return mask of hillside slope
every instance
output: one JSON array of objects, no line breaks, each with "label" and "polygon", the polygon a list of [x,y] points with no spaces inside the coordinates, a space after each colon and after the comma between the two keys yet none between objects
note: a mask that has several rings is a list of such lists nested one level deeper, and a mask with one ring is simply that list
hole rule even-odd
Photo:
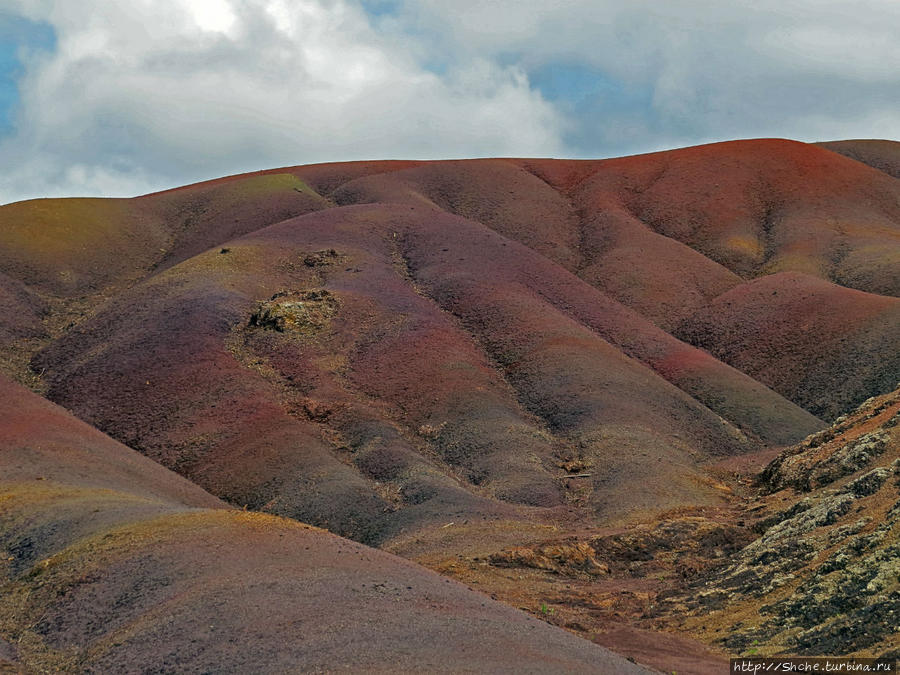
[{"label": "hillside slope", "polygon": [[900,653],[900,638],[896,623],[900,605],[900,390],[869,400],[852,413],[837,419],[834,425],[784,452],[766,468],[760,479],[764,494],[747,509],[758,520],[755,528],[761,535],[690,589],[690,593],[669,598],[670,612],[695,615],[686,622],[689,628],[735,653],[749,651],[762,654],[850,655],[896,659]]},{"label": "hillside slope", "polygon": [[900,142],[874,139],[866,140],[853,140],[835,141],[818,143],[819,146],[873,167],[895,178],[900,178]]},{"label": "hillside slope", "polygon": [[100,433],[8,380],[0,378],[0,649],[0,666],[36,672],[125,672],[150,669],[167,672],[328,671],[426,671],[495,670],[639,673],[647,671],[597,646],[506,607],[413,564],[293,521],[231,509],[209,494]]},{"label": "hillside slope", "polygon": [[486,160],[443,162],[370,162],[294,167],[233,177],[129,200],[40,200],[1,207],[0,271],[8,276],[7,302],[25,310],[5,316],[5,368],[88,422],[232,503],[304,520],[369,543],[385,542],[405,530],[439,525],[446,516],[523,520],[558,517],[570,508],[601,523],[683,505],[721,503],[724,496],[703,466],[711,461],[796,442],[836,415],[900,379],[900,363],[892,346],[900,337],[895,266],[900,250],[898,186],[892,177],[824,149],[788,141],[761,139],[604,161]]}]

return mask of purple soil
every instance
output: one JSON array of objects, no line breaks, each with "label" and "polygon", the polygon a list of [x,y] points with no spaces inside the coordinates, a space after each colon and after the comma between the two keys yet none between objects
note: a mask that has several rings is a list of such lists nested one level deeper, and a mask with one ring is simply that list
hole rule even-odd
[{"label": "purple soil", "polygon": [[717,357],[824,418],[831,419],[862,402],[874,391],[890,389],[900,378],[900,356],[896,349],[900,319],[900,299],[876,295],[845,288],[800,273],[786,272],[764,277],[739,286],[720,296],[681,325],[677,333],[683,338],[701,346]]},{"label": "purple soil", "polygon": [[8,318],[0,323],[0,344],[7,343],[17,339],[28,338],[37,338],[45,335],[45,331],[42,321],[46,308],[44,303],[22,283],[5,275],[0,274],[0,315]]},{"label": "purple soil", "polygon": [[895,178],[900,178],[900,141],[874,140],[848,140],[817,143],[818,146],[845,156],[882,171]]},{"label": "purple soil", "polygon": [[[646,361],[663,363],[678,381],[700,380],[692,390],[720,388],[723,378],[742,397],[723,404],[742,416],[737,424],[768,434],[803,434],[818,427],[815,419],[736,372],[678,341],[528,249],[470,221],[434,212],[425,221],[408,207],[372,205],[319,212],[281,223],[230,243],[229,253],[210,251],[135,286],[42,353],[35,364],[52,372],[49,395],[83,418],[231,502],[294,517],[366,541],[378,541],[413,521],[446,513],[494,517],[509,512],[503,502],[554,508],[566,499],[559,463],[582,455],[597,466],[592,509],[604,518],[660,504],[671,506],[718,498],[698,480],[692,456],[742,453],[758,446],[707,408],[596,334],[598,328]],[[284,288],[329,288],[341,305],[327,329],[303,338],[243,327],[257,302]],[[453,251],[454,276],[425,268],[427,256],[447,257]],[[312,268],[303,262],[312,252],[334,249],[335,263]],[[386,500],[371,480],[402,475],[390,485],[400,502]],[[498,289],[490,293],[476,280],[489,263]],[[514,371],[502,359],[524,349],[532,355]],[[694,354],[695,367],[674,369],[677,353]],[[475,282],[449,288],[434,286],[465,275]],[[649,463],[653,490],[641,493],[631,488],[646,482]],[[488,315],[498,322],[494,327],[477,325]],[[589,318],[569,317],[557,305]],[[566,382],[569,371],[582,379]]]},{"label": "purple soil", "polygon": [[[0,378],[0,433],[3,500],[0,541],[11,559],[4,582],[9,602],[0,601],[3,650],[14,640],[25,646],[20,659],[52,658],[86,672],[128,671],[134,668],[187,671],[214,669],[219,672],[303,670],[496,670],[596,672],[645,672],[606,650],[493,601],[414,564],[292,521],[227,509],[218,500],[9,381]],[[39,547],[9,544],[28,540],[40,542]],[[23,606],[12,601],[19,596],[28,597]]]}]

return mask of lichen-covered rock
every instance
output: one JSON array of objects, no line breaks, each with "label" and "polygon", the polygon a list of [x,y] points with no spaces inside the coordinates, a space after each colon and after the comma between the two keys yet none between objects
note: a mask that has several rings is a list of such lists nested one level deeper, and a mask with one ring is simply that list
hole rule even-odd
[{"label": "lichen-covered rock", "polygon": [[313,332],[325,326],[336,313],[339,305],[337,300],[328,290],[320,289],[308,291],[287,291],[276,293],[270,300],[260,303],[250,319],[250,326],[270,329],[282,332]]},{"label": "lichen-covered rock", "polygon": [[877,468],[857,478],[845,486],[844,491],[853,493],[857,497],[869,496],[878,491],[892,474],[891,470],[887,468]]},{"label": "lichen-covered rock", "polygon": [[762,477],[764,485],[770,493],[790,486],[806,492],[829,484],[839,479],[852,474],[868,466],[871,461],[883,453],[887,445],[888,435],[885,430],[878,430],[861,436],[819,459],[810,460],[810,456],[804,453],[782,456],[766,469]]},{"label": "lichen-covered rock", "polygon": [[[760,622],[753,624],[736,623],[722,643],[731,649],[742,649],[754,640],[764,639],[785,645],[787,651],[805,654],[842,654],[881,643],[900,629],[900,509],[891,510],[885,521],[870,532],[858,532],[873,525],[873,520],[864,518],[838,528],[829,528],[832,518],[858,499],[852,492],[824,496],[823,502],[801,512],[771,528],[760,538],[739,552],[732,563],[709,577],[698,593],[668,600],[681,606],[693,607],[695,611],[726,608],[730,604],[753,598],[782,597],[759,606]],[[788,587],[793,590],[785,597],[779,590]]]},{"label": "lichen-covered rock", "polygon": [[[761,480],[763,492],[754,512],[766,511],[766,503],[781,506],[772,514],[759,520],[751,529],[761,535],[684,592],[662,599],[672,612],[692,614],[707,623],[712,612],[725,624],[724,632],[711,637],[731,651],[752,649],[767,654],[839,655],[853,653],[877,656],[900,646],[900,502],[894,477],[900,473],[900,432],[890,422],[897,417],[900,391],[867,401],[859,410],[838,420],[835,426],[786,451],[768,467]],[[804,491],[806,495],[769,495],[765,494],[786,488]]]}]

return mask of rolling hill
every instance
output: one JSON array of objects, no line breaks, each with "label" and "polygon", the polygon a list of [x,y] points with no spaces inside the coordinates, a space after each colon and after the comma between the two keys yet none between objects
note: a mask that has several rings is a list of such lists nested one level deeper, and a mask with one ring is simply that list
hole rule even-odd
[{"label": "rolling hill", "polygon": [[[340,546],[387,569],[402,563],[293,522],[308,524],[481,584],[514,605],[508,584],[485,559],[567,537],[594,541],[681,513],[728,520],[750,489],[745,480],[782,449],[815,434],[869,398],[891,392],[900,378],[900,184],[891,169],[899,143],[858,141],[811,144],[762,138],[607,160],[506,159],[360,162],[297,166],[229,177],[130,199],[43,199],[0,207],[0,370],[87,423],[77,429],[113,454],[95,456],[92,469],[45,458],[63,486],[45,494],[31,485],[7,493],[39,501],[23,510],[47,547],[14,564],[16,576],[53,557],[107,555],[97,565],[139,565],[148,547],[170,550],[172,583],[215,584],[205,567],[218,541],[247,530],[247,556],[255,545],[271,551],[270,575],[279,579],[292,549],[269,531],[331,551]],[[567,627],[657,668],[667,668],[661,641],[647,633],[605,639],[573,619]],[[79,482],[110,466],[138,462],[129,448],[144,456],[140,470],[101,486]],[[118,549],[53,537],[70,531],[90,542],[102,529],[131,528]],[[57,647],[37,641],[28,658],[65,659]],[[57,611],[63,623],[92,602],[86,595]],[[93,657],[95,636],[79,635],[79,659]],[[363,571],[333,567],[336,588]],[[284,632],[255,632],[261,645],[280,643]],[[46,405],[5,383],[4,396]],[[23,536],[25,520],[11,522],[7,536]],[[223,591],[228,602],[240,603],[234,585]],[[196,530],[198,546],[176,544]],[[84,518],[94,507],[113,520]],[[549,632],[543,654],[556,654]],[[17,439],[46,432],[39,424]],[[679,642],[668,652],[698,648]]]},{"label": "rolling hill", "polygon": [[158,672],[283,672],[294,668],[357,671],[477,669],[487,661],[501,669],[528,672],[647,672],[608,651],[498,603],[413,564],[295,521],[234,509],[185,480],[109,438],[5,378],[0,378],[0,553],[0,668],[33,672],[120,672],[154,670]]}]

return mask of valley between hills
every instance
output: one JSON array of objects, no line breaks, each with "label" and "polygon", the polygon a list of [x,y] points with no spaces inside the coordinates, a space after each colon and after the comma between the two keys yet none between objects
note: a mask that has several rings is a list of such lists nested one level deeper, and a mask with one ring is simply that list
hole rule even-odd
[{"label": "valley between hills", "polygon": [[762,138],[605,160],[502,159],[358,162],[296,166],[223,178],[130,199],[42,199],[0,207],[0,672],[476,672],[726,673],[729,655],[900,656],[900,142],[846,141],[817,144]]}]

